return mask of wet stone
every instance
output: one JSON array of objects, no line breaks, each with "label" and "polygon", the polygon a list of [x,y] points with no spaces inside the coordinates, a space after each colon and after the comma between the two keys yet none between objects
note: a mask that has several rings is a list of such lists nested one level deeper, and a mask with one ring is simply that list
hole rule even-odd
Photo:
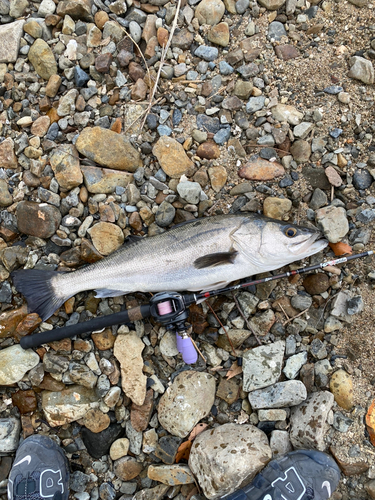
[{"label": "wet stone", "polygon": [[6,418],[0,418],[0,451],[1,455],[7,455],[12,453],[16,451],[18,446],[21,427],[20,421],[16,418],[12,417]]},{"label": "wet stone", "polygon": [[163,463],[168,464],[174,464],[175,460],[178,449],[182,441],[179,437],[167,435],[169,436],[164,436],[159,439],[155,449],[154,453]]},{"label": "wet stone", "polygon": [[86,428],[82,428],[82,438],[88,452],[93,458],[100,459],[103,455],[107,455],[113,442],[120,438],[124,434],[124,430],[120,424],[112,424],[104,430],[98,433],[94,433]]}]

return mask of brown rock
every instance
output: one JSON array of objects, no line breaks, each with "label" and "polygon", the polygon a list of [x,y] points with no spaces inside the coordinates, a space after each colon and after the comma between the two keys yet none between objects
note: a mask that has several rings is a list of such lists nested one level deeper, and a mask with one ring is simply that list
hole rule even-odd
[{"label": "brown rock", "polygon": [[214,167],[209,167],[208,172],[211,184],[212,187],[215,192],[219,192],[224,186],[226,184],[227,178],[227,172],[225,167],[223,166],[212,166]]},{"label": "brown rock", "polygon": [[57,64],[53,53],[51,49],[47,43],[42,39],[37,39],[33,44],[30,49],[28,55],[29,60],[33,66],[38,75],[46,80],[48,80],[53,75],[57,74]]},{"label": "brown rock", "polygon": [[286,45],[279,45],[275,47],[275,51],[278,58],[284,60],[288,60],[296,58],[300,56],[300,53],[297,48],[292,45],[288,44],[284,44]]},{"label": "brown rock", "polygon": [[97,262],[97,261],[102,259],[103,257],[95,248],[90,241],[84,238],[83,237],[82,242],[80,248],[81,252],[80,256],[82,260],[88,263],[92,263]]},{"label": "brown rock", "polygon": [[146,430],[150,420],[152,414],[153,408],[153,398],[154,392],[152,389],[148,389],[143,405],[139,406],[133,402],[132,404],[130,417],[132,426],[135,430],[140,432]]},{"label": "brown rock", "polygon": [[147,93],[148,88],[143,79],[139,78],[136,82],[132,89],[131,94],[132,99],[136,101],[141,101],[145,100]]},{"label": "brown rock", "polygon": [[145,77],[146,73],[145,71],[140,64],[137,63],[133,61],[129,63],[129,68],[128,66],[129,74],[130,78],[135,82],[140,78],[142,79]]},{"label": "brown rock", "polygon": [[319,273],[315,274],[311,274],[304,278],[303,283],[304,289],[311,295],[315,295],[323,293],[329,288],[329,279],[327,275],[323,273]]},{"label": "brown rock", "polygon": [[285,311],[289,318],[293,318],[295,316],[299,313],[291,304],[289,297],[285,296],[283,296],[273,302],[272,306],[276,311],[281,312]]},{"label": "brown rock", "polygon": [[234,111],[241,109],[243,107],[243,103],[238,96],[229,96],[223,99],[222,105],[223,109]]},{"label": "brown rock", "polygon": [[98,409],[90,409],[86,414],[83,419],[79,422],[86,427],[94,433],[98,433],[106,429],[110,424],[110,417],[102,412]]},{"label": "brown rock", "polygon": [[110,66],[113,60],[113,58],[112,54],[108,53],[104,53],[97,56],[95,60],[95,69],[100,73],[108,73],[110,68]]},{"label": "brown rock", "polygon": [[20,339],[20,338],[30,334],[39,326],[42,321],[41,319],[37,313],[30,313],[18,324],[15,332],[14,335],[16,339]]},{"label": "brown rock", "polygon": [[[150,39],[147,43],[146,50],[145,48],[144,55],[146,59],[146,60],[151,58],[155,56],[156,52],[156,47],[158,47],[158,44],[157,37],[155,36],[151,38]],[[147,74],[145,77],[145,81],[148,77],[148,76]]]},{"label": "brown rock", "polygon": [[297,163],[304,163],[308,161],[310,157],[311,153],[311,148],[310,144],[306,141],[301,139],[294,142],[291,147],[290,151],[294,159]]},{"label": "brown rock", "polygon": [[234,95],[238,97],[243,100],[245,100],[249,99],[253,89],[253,83],[247,81],[237,80],[235,86],[234,91]]},{"label": "brown rock", "polygon": [[283,216],[289,212],[292,206],[292,201],[286,198],[268,197],[264,200],[263,211],[264,215],[271,218],[276,219],[282,220]]},{"label": "brown rock", "polygon": [[101,332],[93,333],[92,332],[91,337],[97,349],[101,350],[105,350],[112,349],[114,345],[116,337],[112,334],[112,332],[110,328],[106,328]]},{"label": "brown rock", "polygon": [[50,125],[50,118],[47,116],[42,116],[38,118],[33,123],[31,127],[31,133],[39,137],[43,137],[47,132]]},{"label": "brown rock", "polygon": [[97,12],[94,17],[94,21],[97,27],[101,30],[103,29],[106,22],[109,21],[109,17],[107,13],[101,10]]},{"label": "brown rock", "polygon": [[123,481],[129,481],[134,478],[138,476],[141,472],[143,468],[141,463],[137,462],[135,458],[125,456],[115,461],[113,467],[114,472],[117,477]]},{"label": "brown rock", "polygon": [[369,466],[365,461],[361,461],[350,463],[350,458],[342,457],[340,451],[335,447],[331,446],[330,451],[334,457],[337,463],[342,471],[346,476],[349,476],[366,473],[369,468]]},{"label": "brown rock", "polygon": [[209,140],[211,141],[202,142],[197,149],[196,153],[200,158],[211,159],[215,159],[219,158],[220,154],[220,149],[218,145],[213,141]]},{"label": "brown rock", "polygon": [[49,373],[45,373],[44,377],[42,382],[38,387],[45,390],[55,392],[59,392],[65,389],[66,387],[64,383],[53,378]]},{"label": "brown rock", "polygon": [[353,406],[354,403],[353,398],[353,383],[352,379],[348,373],[342,369],[338,369],[332,376],[330,382],[330,389],[333,394],[338,405],[347,410],[350,410]]},{"label": "brown rock", "polygon": [[181,144],[173,138],[166,136],[161,136],[153,148],[153,153],[157,158],[162,168],[166,174],[173,178],[179,178],[189,170],[187,169],[193,168],[194,164],[187,156]]},{"label": "brown rock", "polygon": [[24,390],[24,391],[20,390],[16,392],[12,395],[12,401],[14,406],[17,406],[21,414],[31,413],[37,409],[37,401],[35,393],[32,389]]},{"label": "brown rock", "polygon": [[63,190],[69,190],[79,185],[83,182],[83,176],[80,167],[79,157],[75,146],[69,144],[65,144],[60,146],[54,150],[50,157],[50,162],[52,169],[55,173],[56,179]]},{"label": "brown rock", "polygon": [[118,55],[117,58],[118,61],[121,67],[127,67],[132,59],[134,58],[134,54],[133,54],[130,52],[125,50],[121,50]]},{"label": "brown rock", "polygon": [[146,19],[146,21],[142,31],[142,39],[143,39],[148,43],[151,38],[156,37],[157,33],[156,28],[156,24],[157,16],[155,15],[148,15]]},{"label": "brown rock", "polygon": [[182,28],[178,33],[174,33],[171,43],[171,46],[179,48],[183,50],[188,50],[190,47],[194,39],[194,34],[190,32],[185,28]]},{"label": "brown rock", "polygon": [[57,109],[53,107],[47,111],[47,116],[50,118],[51,124],[56,122],[60,120],[61,117],[58,115],[57,110]]},{"label": "brown rock", "polygon": [[229,43],[230,34],[229,31],[229,27],[227,23],[225,22],[221,22],[211,28],[207,35],[207,37],[209,41],[218,45],[225,47],[230,44]]},{"label": "brown rock", "polygon": [[18,164],[16,156],[14,152],[14,144],[12,139],[8,136],[0,145],[0,164],[2,168],[8,168],[12,169],[17,168]]},{"label": "brown rock", "polygon": [[150,465],[147,472],[149,478],[156,481],[163,483],[170,486],[175,486],[194,483],[195,482],[194,477],[188,466],[179,464],[174,464],[172,465]]},{"label": "brown rock", "polygon": [[207,24],[213,26],[219,23],[224,14],[225,8],[224,3],[220,0],[202,0],[197,6],[195,10],[195,16],[198,20],[200,25]]},{"label": "brown rock", "polygon": [[15,331],[18,325],[27,315],[27,307],[28,306],[24,305],[20,308],[15,310],[7,311],[3,312],[0,316],[0,338],[6,338],[12,335]]},{"label": "brown rock", "polygon": [[168,30],[162,27],[159,27],[157,31],[157,39],[160,46],[160,47],[164,47],[167,43],[168,42],[169,34]]},{"label": "brown rock", "polygon": [[138,232],[142,231],[143,226],[141,218],[138,212],[134,212],[130,215],[129,220],[129,226],[133,228],[136,232]]},{"label": "brown rock", "polygon": [[128,138],[110,130],[99,127],[85,128],[81,133],[76,142],[76,148],[83,155],[101,165],[118,170],[125,170],[133,172],[142,165],[141,155],[131,144]]},{"label": "brown rock", "polygon": [[239,386],[237,381],[233,378],[229,380],[222,378],[217,389],[216,396],[225,401],[230,405],[234,403],[238,399],[239,395]]},{"label": "brown rock", "polygon": [[[228,331],[228,335],[234,347],[235,348],[239,347],[252,333],[250,330],[244,329],[232,329]],[[217,346],[231,353],[232,348],[230,343],[226,335],[220,335],[216,343]]]},{"label": "brown rock", "polygon": [[30,201],[22,201],[18,204],[16,213],[17,219],[18,230],[22,233],[41,238],[48,238],[53,235],[59,226],[61,221],[61,213],[57,207],[43,203],[38,203]]},{"label": "brown rock", "polygon": [[102,33],[98,27],[94,25],[91,25],[87,32],[87,47],[99,47],[102,41]]},{"label": "brown rock", "polygon": [[330,166],[329,166],[325,169],[325,173],[331,185],[335,187],[339,187],[341,186],[343,182],[341,177],[334,167]]},{"label": "brown rock", "polygon": [[285,171],[282,165],[276,162],[270,162],[261,158],[257,158],[257,159],[249,161],[246,165],[239,170],[238,175],[249,180],[260,181],[272,180],[279,177],[284,175]]},{"label": "brown rock", "polygon": [[124,240],[124,236],[122,231],[120,227],[116,225],[106,222],[99,222],[87,231],[89,232],[95,247],[102,255],[108,255],[119,248],[123,244]]},{"label": "brown rock", "polygon": [[91,10],[92,4],[92,0],[64,0],[58,2],[57,7],[57,14],[61,16],[61,17],[65,17],[65,15],[69,15],[73,19],[75,20],[92,21]]}]

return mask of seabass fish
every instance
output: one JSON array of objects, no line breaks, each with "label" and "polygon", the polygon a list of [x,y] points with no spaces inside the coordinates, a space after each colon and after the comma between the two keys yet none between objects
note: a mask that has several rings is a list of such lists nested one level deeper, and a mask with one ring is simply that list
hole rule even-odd
[{"label": "seabass fish", "polygon": [[308,228],[269,218],[252,213],[244,213],[203,218],[173,228],[165,233],[126,244],[120,249],[104,259],[73,272],[64,273],[31,269],[15,271],[12,276],[15,287],[26,297],[30,311],[35,312],[44,320],[51,316],[66,300],[79,292],[95,289],[98,297],[110,297],[137,291],[146,292],[171,291],[207,291],[220,288],[235,280],[276,269],[292,262],[312,255],[326,247],[327,242],[318,230]]}]

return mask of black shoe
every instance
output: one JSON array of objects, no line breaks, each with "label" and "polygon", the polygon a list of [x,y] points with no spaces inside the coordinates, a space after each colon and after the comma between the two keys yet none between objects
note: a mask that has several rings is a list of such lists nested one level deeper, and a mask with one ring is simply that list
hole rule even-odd
[{"label": "black shoe", "polygon": [[67,460],[63,451],[51,438],[40,435],[32,435],[23,441],[19,447],[9,476],[8,485],[8,500],[41,500],[45,499],[54,500],[68,500],[69,492],[69,472]]},{"label": "black shoe", "polygon": [[282,457],[272,460],[255,478],[252,483],[237,491],[221,498],[227,500],[328,500],[337,487],[340,477],[340,471],[335,461],[324,453],[313,450],[298,450],[287,454]]}]

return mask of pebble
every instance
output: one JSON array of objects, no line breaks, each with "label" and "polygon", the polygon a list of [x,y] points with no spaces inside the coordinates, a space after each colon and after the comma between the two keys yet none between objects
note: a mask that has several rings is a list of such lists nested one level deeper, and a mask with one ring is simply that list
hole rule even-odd
[{"label": "pebble", "polygon": [[269,386],[276,383],[281,373],[282,363],[285,347],[285,341],[277,341],[276,343],[261,346],[245,352],[243,356],[243,390],[249,392]]},{"label": "pebble", "polygon": [[354,187],[358,190],[364,190],[370,188],[370,187],[374,180],[372,176],[368,170],[366,169],[359,169],[354,173],[353,178],[353,183]]},{"label": "pebble", "polygon": [[334,396],[336,403],[342,408],[346,410],[351,410],[353,406],[354,402],[353,386],[353,382],[351,376],[344,370],[340,369],[333,373],[330,382],[330,390]]},{"label": "pebble", "polygon": [[362,57],[356,56],[352,56],[349,61],[350,66],[350,70],[348,74],[349,77],[359,80],[366,84],[374,84],[374,69],[372,63],[368,60]]},{"label": "pebble", "polygon": [[238,173],[239,176],[248,180],[257,181],[268,181],[282,176],[286,173],[282,165],[276,162],[270,162],[261,158],[257,158],[246,163],[246,165],[241,168]]},{"label": "pebble", "polygon": [[94,247],[103,255],[108,255],[118,249],[124,242],[124,236],[122,231],[120,227],[114,224],[106,222],[99,222],[87,230],[91,237]]},{"label": "pebble", "polygon": [[147,474],[150,479],[172,486],[194,483],[194,478],[188,466],[186,465],[175,464],[173,465],[150,465]]},{"label": "pebble", "polygon": [[48,80],[53,75],[57,74],[57,65],[52,51],[48,44],[42,39],[37,39],[33,44],[30,49],[28,53],[28,58],[31,63],[34,67],[39,76],[46,80]]},{"label": "pebble", "polygon": [[2,455],[7,455],[13,453],[17,450],[18,446],[21,428],[20,420],[14,417],[8,418],[0,418],[0,452]]},{"label": "pebble", "polygon": [[16,62],[20,45],[21,38],[23,33],[23,29],[25,22],[24,20],[19,20],[11,23],[0,26],[0,63],[12,63]]},{"label": "pebble", "polygon": [[284,367],[283,372],[287,378],[291,380],[296,378],[301,368],[307,361],[307,352],[302,352],[289,357],[287,360]]},{"label": "pebble", "polygon": [[270,23],[268,29],[267,38],[272,41],[279,41],[281,40],[283,36],[287,36],[287,33],[283,24],[277,21],[275,21]]},{"label": "pebble", "polygon": [[286,215],[290,210],[292,206],[292,202],[289,199],[272,197],[267,197],[264,201],[263,208],[263,212],[265,216],[276,219],[282,220],[284,215]]},{"label": "pebble", "polygon": [[153,153],[157,158],[164,172],[172,178],[177,178],[186,173],[188,169],[192,167],[192,162],[187,156],[181,144],[173,138],[166,136],[161,136],[153,148]]},{"label": "pebble", "polygon": [[220,0],[202,0],[198,5],[195,10],[195,16],[198,20],[200,25],[205,24],[213,26],[219,23],[222,18],[224,14],[225,8],[224,3]]},{"label": "pebble", "polygon": [[260,390],[251,391],[248,397],[252,408],[255,410],[267,408],[281,408],[298,405],[299,404],[306,400],[307,396],[306,387],[301,381],[290,380],[285,382],[280,382]]}]

